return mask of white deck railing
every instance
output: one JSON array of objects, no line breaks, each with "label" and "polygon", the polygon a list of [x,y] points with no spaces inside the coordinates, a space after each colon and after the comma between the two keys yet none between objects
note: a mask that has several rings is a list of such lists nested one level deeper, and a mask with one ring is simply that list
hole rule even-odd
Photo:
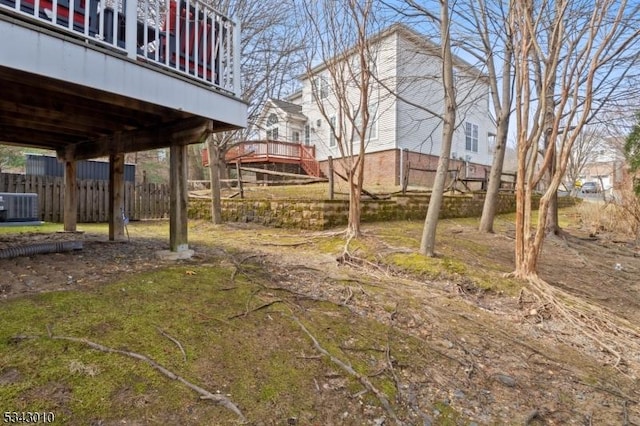
[{"label": "white deck railing", "polygon": [[226,91],[240,97],[240,29],[238,24],[199,0],[0,0],[0,11],[9,10],[42,25],[82,38],[97,45],[106,46],[129,57],[165,68]]}]

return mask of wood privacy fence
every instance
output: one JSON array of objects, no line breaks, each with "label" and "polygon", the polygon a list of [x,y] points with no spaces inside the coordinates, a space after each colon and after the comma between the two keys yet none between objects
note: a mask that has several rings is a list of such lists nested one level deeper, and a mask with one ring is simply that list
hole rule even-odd
[{"label": "wood privacy fence", "polygon": [[[17,193],[37,193],[40,213],[40,220],[47,222],[62,222],[64,205],[64,179],[59,177],[40,176],[0,173],[0,192]],[[146,183],[137,185],[131,182],[125,182],[125,215],[131,220],[167,218],[169,214],[169,186],[165,184]],[[108,222],[108,181],[98,180],[78,180],[78,222]]]}]

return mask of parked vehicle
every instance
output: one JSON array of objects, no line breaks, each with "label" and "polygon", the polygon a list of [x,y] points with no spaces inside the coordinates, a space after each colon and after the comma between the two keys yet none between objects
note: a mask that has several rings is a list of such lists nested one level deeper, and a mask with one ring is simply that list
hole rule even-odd
[{"label": "parked vehicle", "polygon": [[582,185],[581,189],[582,193],[598,193],[599,191],[599,186],[594,182],[584,182]]}]

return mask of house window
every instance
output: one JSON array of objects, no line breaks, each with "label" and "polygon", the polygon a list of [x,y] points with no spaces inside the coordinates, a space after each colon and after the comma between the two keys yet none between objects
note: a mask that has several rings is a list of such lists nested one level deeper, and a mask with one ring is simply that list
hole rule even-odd
[{"label": "house window", "polygon": [[337,131],[336,126],[336,117],[334,116],[332,117],[329,119],[330,125],[329,133],[330,131],[329,138],[329,146],[331,147],[335,147],[336,145],[336,141],[335,132]]},{"label": "house window", "polygon": [[266,133],[268,141],[269,140],[277,140],[278,138],[278,129],[277,125],[279,120],[278,121],[278,117],[275,113],[271,113],[268,117],[267,122],[267,129]]},{"label": "house window", "polygon": [[269,129],[267,131],[267,139],[270,140],[277,140],[278,138],[278,127],[273,127],[275,128]]},{"label": "house window", "polygon": [[327,79],[323,77],[319,76],[314,79],[313,85],[313,89],[318,99],[324,99],[328,97],[329,92],[329,88]]},{"label": "house window", "polygon": [[306,124],[304,128],[304,142],[306,146],[310,145],[310,125],[308,124]]},{"label": "house window", "polygon": [[465,148],[467,151],[478,152],[478,125],[469,122],[465,122]]},{"label": "house window", "polygon": [[496,144],[496,135],[492,133],[488,133],[488,138],[487,136],[488,143],[487,145],[488,153],[491,154],[494,152]]},{"label": "house window", "polygon": [[[359,78],[361,74],[362,70],[361,65],[361,59],[359,55],[354,55],[351,59],[350,74],[355,78]],[[366,59],[369,74],[374,76],[377,75],[377,55],[370,51]]]},{"label": "house window", "polygon": [[278,117],[275,113],[271,113],[268,118],[267,122],[267,126],[268,124],[270,126],[278,123]]},{"label": "house window", "polygon": [[292,135],[294,143],[295,142],[300,142],[300,133],[297,131],[293,131]]},{"label": "house window", "polygon": [[[378,135],[378,126],[377,107],[369,107],[369,120],[366,138],[368,140],[377,139]],[[358,130],[361,125],[362,121],[361,114],[357,114],[354,120],[354,125]]]}]

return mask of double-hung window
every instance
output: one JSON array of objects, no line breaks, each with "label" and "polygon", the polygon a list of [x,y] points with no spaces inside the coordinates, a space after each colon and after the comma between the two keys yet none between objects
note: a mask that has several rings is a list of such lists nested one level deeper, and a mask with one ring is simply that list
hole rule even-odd
[{"label": "double-hung window", "polygon": [[277,140],[278,138],[278,117],[275,113],[271,113],[268,118],[267,121],[267,126],[266,135],[268,140]]},{"label": "double-hung window", "polygon": [[308,124],[306,124],[304,128],[304,141],[305,145],[309,146],[310,144],[310,125]]},{"label": "double-hung window", "polygon": [[478,152],[478,125],[469,122],[465,122],[465,150],[473,152]]}]

